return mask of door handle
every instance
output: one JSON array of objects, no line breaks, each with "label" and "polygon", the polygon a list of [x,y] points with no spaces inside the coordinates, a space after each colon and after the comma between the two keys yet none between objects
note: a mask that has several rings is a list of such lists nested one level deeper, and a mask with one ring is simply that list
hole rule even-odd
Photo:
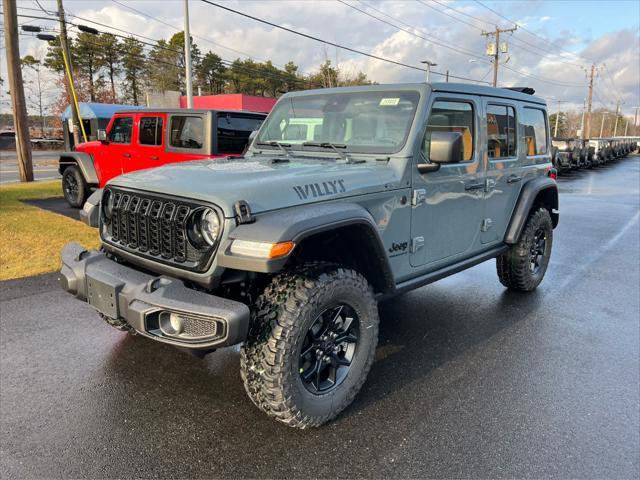
[{"label": "door handle", "polygon": [[129,153],[123,153],[122,156],[128,158],[132,157],[131,156],[131,154]]},{"label": "door handle", "polygon": [[507,182],[508,183],[514,183],[518,182],[522,180],[522,176],[512,175],[508,177]]},{"label": "door handle", "polygon": [[159,158],[158,156],[154,155],[153,155],[149,157],[152,160],[158,160]]},{"label": "door handle", "polygon": [[479,182],[481,183],[469,183],[465,184],[465,190],[469,191],[470,190],[475,190],[484,189],[485,185],[484,182]]}]

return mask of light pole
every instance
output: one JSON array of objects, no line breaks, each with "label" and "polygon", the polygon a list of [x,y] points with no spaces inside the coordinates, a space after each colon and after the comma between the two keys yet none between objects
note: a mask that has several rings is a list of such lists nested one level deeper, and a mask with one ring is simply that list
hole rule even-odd
[{"label": "light pole", "polygon": [[557,100],[558,106],[558,110],[556,114],[555,124],[554,131],[554,137],[557,137],[557,133],[559,121],[560,113],[560,105],[562,102],[561,100]]},{"label": "light pole", "polygon": [[602,138],[603,132],[604,123],[607,113],[603,112],[602,113],[602,117],[600,133],[599,138]]},{"label": "light pole", "polygon": [[189,24],[189,17],[188,4],[189,0],[184,0],[184,34],[185,56],[185,70],[186,82],[187,104],[187,108],[193,108],[193,96],[192,77],[191,54],[191,42]]},{"label": "light pole", "polygon": [[583,140],[587,138],[584,133],[584,123],[585,117],[586,103],[586,99],[583,99],[583,108],[581,120],[581,128],[580,130],[581,136]]},{"label": "light pole", "polygon": [[424,60],[426,61],[422,61],[421,63],[426,65],[426,82],[428,83],[430,80],[430,68],[434,66],[437,66],[437,63],[432,62],[428,60]]}]

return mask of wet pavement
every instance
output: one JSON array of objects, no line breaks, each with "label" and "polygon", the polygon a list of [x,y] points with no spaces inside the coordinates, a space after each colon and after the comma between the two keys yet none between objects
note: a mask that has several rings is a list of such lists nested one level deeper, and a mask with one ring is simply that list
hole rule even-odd
[{"label": "wet pavement", "polygon": [[240,383],[238,349],[221,350],[201,360],[175,349],[110,329],[89,307],[60,292],[53,275],[0,284],[0,474],[1,478],[36,477],[432,477],[637,478],[640,473],[639,367],[640,319],[640,156],[592,171],[578,172],[560,179],[562,219],[555,232],[551,266],[541,287],[532,294],[509,293],[498,282],[493,261],[381,304],[380,343],[371,373],[356,401],[331,425],[308,431],[296,431],[268,419],[251,404]]}]

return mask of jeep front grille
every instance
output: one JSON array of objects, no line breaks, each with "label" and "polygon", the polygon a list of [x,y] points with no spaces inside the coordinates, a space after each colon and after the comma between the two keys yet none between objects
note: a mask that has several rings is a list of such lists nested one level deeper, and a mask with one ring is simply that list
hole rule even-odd
[{"label": "jeep front grille", "polygon": [[215,247],[198,249],[189,242],[187,231],[190,213],[205,207],[182,198],[168,197],[121,189],[109,186],[102,195],[113,195],[113,205],[111,217],[107,222],[103,217],[102,234],[107,243],[129,252],[178,267],[194,271],[205,271]]}]

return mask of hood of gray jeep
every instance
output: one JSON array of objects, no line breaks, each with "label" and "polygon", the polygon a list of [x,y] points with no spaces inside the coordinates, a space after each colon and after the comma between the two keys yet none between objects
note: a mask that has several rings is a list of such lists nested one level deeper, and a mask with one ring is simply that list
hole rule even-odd
[{"label": "hood of gray jeep", "polygon": [[391,168],[388,161],[372,161],[348,164],[342,161],[306,158],[274,163],[271,157],[254,157],[245,158],[217,159],[177,163],[121,175],[108,183],[112,185],[206,201],[220,206],[228,218],[233,216],[233,205],[240,200],[248,202],[253,213],[259,213],[270,210],[399,188],[401,180],[396,172],[403,170]]}]

